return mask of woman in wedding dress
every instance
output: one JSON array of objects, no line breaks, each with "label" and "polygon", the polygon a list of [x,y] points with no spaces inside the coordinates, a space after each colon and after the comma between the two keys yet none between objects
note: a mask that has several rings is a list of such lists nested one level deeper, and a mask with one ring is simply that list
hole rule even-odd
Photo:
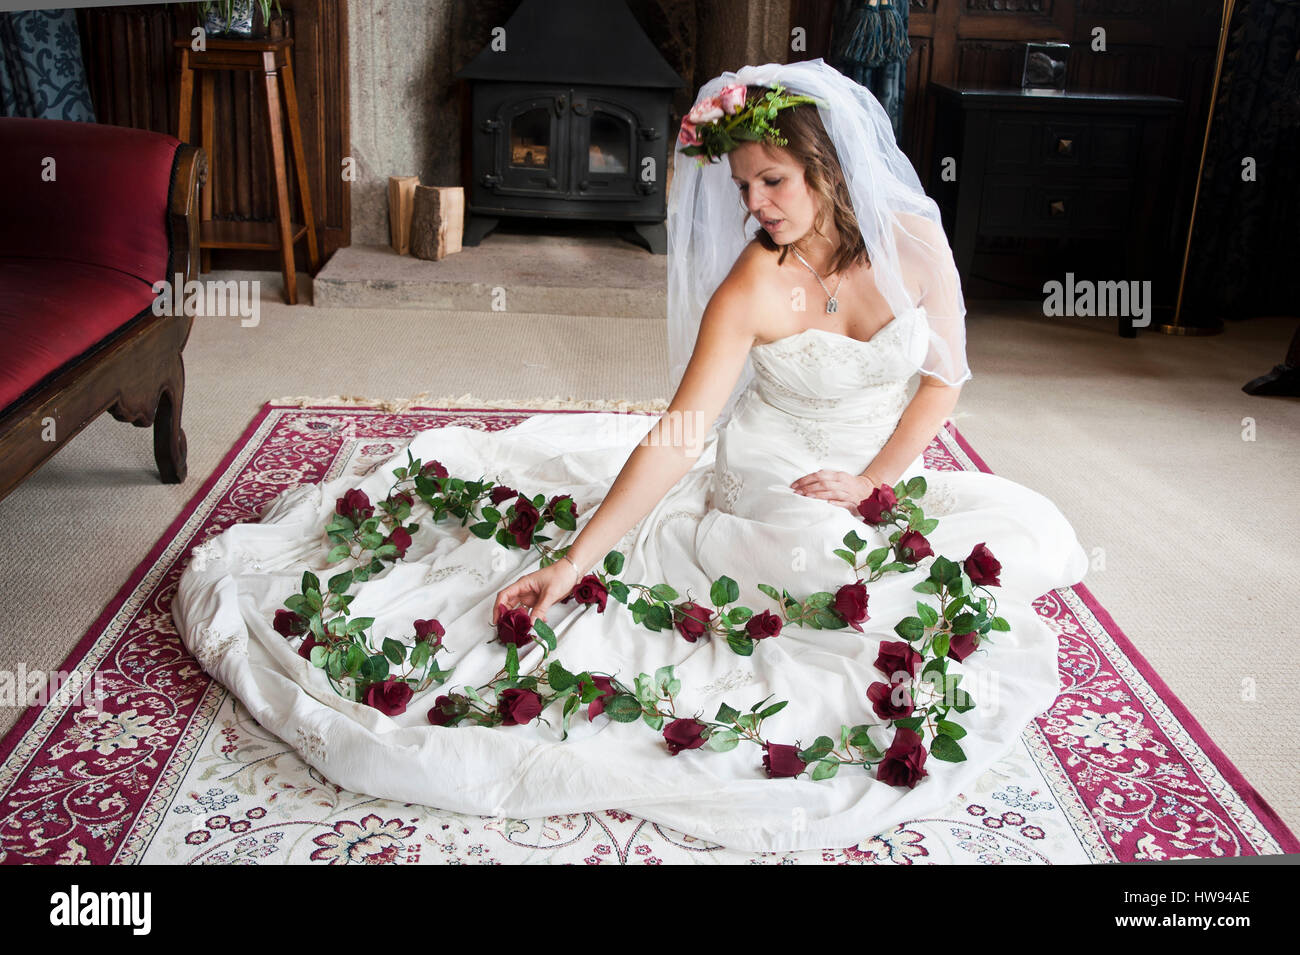
[{"label": "woman in wedding dress", "polygon": [[[745,68],[707,83],[681,134],[707,164],[679,150],[670,199],[669,358],[678,386],[662,418],[603,413],[539,414],[502,433],[455,427],[427,431],[359,483],[349,478],[289,490],[273,501],[256,524],[235,525],[210,541],[182,578],[173,609],[186,646],[257,718],[333,782],[355,791],[462,812],[523,818],[617,808],[730,847],[765,850],[846,846],[941,808],[1015,745],[1028,722],[1051,706],[1058,692],[1056,638],[1031,608],[1034,597],[1081,579],[1087,561],[1070,525],[1051,500],[1008,480],[984,473],[928,471],[922,453],[951,413],[965,379],[964,303],[937,211],[894,142],[885,113],[868,93],[819,61]],[[865,522],[857,507],[878,488],[922,475],[929,486],[919,504],[940,523],[928,537],[934,553],[960,560],[984,543],[1001,563],[997,611],[1011,629],[953,665],[978,705],[962,715],[964,762],[929,761],[914,786],[891,785],[852,765],[828,779],[769,778],[756,748],[667,750],[664,738],[644,725],[578,714],[563,739],[557,719],[513,726],[431,725],[428,712],[453,687],[482,685],[502,669],[506,649],[495,639],[500,615],[520,607],[555,630],[557,658],[570,670],[613,674],[623,683],[671,664],[681,684],[675,714],[711,718],[723,703],[742,709],[772,696],[790,704],[762,724],[766,740],[804,746],[844,725],[873,724],[873,741],[884,750],[893,732],[866,698],[882,643],[899,640],[893,626],[916,611],[918,573],[890,573],[869,584],[869,617],[850,628],[819,629],[791,624],[740,657],[721,638],[688,640],[672,630],[650,631],[614,600],[603,606],[563,599],[615,549],[626,558],[619,580],[659,584],[706,603],[712,582],[730,576],[753,611],[778,610],[759,583],[802,596],[855,583],[862,575],[833,553],[853,531],[872,549],[888,545],[887,530]],[[306,570],[329,575],[352,565],[325,561],[336,501],[355,487],[381,501],[409,453],[468,480],[484,477],[524,493],[572,496],[578,524],[562,559],[540,566],[537,550],[508,549],[424,512],[402,559],[353,589],[352,614],[372,616],[374,638],[412,642],[412,620],[439,620],[450,682],[421,692],[396,716],[343,698],[271,623]],[[766,91],[780,88],[812,98],[766,116],[778,136],[711,138]],[[541,646],[519,647],[521,671],[543,659]]]}]

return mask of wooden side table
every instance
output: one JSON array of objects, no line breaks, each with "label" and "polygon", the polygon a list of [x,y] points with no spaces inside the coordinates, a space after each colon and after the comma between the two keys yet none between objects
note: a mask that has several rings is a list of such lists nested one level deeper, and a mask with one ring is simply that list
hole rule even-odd
[{"label": "wooden side table", "polygon": [[[1173,230],[1174,176],[1169,172],[1171,123],[1183,106],[1182,101],[1162,96],[1097,92],[1069,92],[1047,95],[1010,90],[958,88],[932,82],[929,87],[937,105],[936,142],[929,186],[940,207],[963,284],[970,272],[979,235],[1052,239],[1070,237],[1106,241],[1123,253],[1124,262],[1137,278],[1153,280],[1153,290],[1162,293],[1176,285],[1173,256],[1176,240]],[[943,177],[941,165],[948,156],[956,160],[956,181]],[[1119,318],[1119,333],[1126,338],[1136,336],[1131,318]]]},{"label": "wooden side table", "polygon": [[[180,53],[180,97],[178,138],[187,142],[192,131],[192,106],[195,71],[201,74],[201,143],[209,158],[209,175],[202,191],[200,237],[202,272],[210,271],[210,248],[280,250],[287,303],[297,304],[294,244],[306,234],[311,270],[319,267],[319,252],[302,139],[290,52],[291,38],[235,40],[208,39],[202,53],[192,50],[188,39],[175,41]],[[214,75],[216,71],[244,71],[263,74],[272,162],[276,189],[276,221],[272,223],[231,221],[212,218],[216,144],[214,125]],[[304,223],[296,223],[291,220],[282,116],[286,113]]]}]

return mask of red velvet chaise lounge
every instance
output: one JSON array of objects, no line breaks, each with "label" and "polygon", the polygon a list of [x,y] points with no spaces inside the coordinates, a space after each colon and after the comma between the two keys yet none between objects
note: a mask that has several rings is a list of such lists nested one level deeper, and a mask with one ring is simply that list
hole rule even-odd
[{"label": "red velvet chaise lounge", "polygon": [[206,166],[203,152],[164,134],[113,126],[54,120],[0,118],[0,359],[0,499],[103,411],[140,427],[153,425],[155,458],[164,483],[182,482],[186,473],[186,446],[181,424],[184,372],[181,354],[193,316],[153,314],[154,283],[182,274],[186,280],[196,278],[198,247],[197,191]]}]

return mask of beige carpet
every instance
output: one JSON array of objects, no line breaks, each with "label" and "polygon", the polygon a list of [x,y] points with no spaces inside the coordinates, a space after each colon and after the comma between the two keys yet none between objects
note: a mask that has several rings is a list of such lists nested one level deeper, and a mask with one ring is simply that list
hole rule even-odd
[{"label": "beige carpet", "polygon": [[[1291,757],[1299,746],[1293,580],[1300,561],[1300,511],[1295,496],[1300,400],[1248,398],[1239,385],[1280,361],[1297,321],[1278,317],[1232,325],[1222,337],[1194,339],[1145,334],[1137,340],[1121,340],[1108,320],[1042,318],[1024,304],[972,303],[969,352],[975,374],[958,404],[957,424],[994,471],[1057,500],[1095,560],[1086,583],[1220,746],[1296,831],[1300,831],[1300,783]],[[400,399],[421,393],[503,399],[555,396],[638,401],[668,397],[662,321],[517,314],[327,309],[264,303],[259,326],[244,329],[237,318],[199,318],[186,351],[190,479],[180,487],[157,484],[148,432],[102,417],[0,505],[0,668],[55,669],[266,399],[289,395],[356,395]],[[20,713],[0,709],[0,729],[11,727]],[[1255,441],[1243,441],[1243,419],[1253,418]]]}]

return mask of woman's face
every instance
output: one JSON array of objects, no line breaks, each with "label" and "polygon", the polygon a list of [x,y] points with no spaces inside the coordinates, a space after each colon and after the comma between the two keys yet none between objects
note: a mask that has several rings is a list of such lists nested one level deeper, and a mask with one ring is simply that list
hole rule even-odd
[{"label": "woman's face", "polygon": [[815,195],[806,184],[803,167],[784,149],[754,142],[748,142],[727,153],[734,181],[747,208],[777,244],[790,244],[811,231],[818,210]]}]

